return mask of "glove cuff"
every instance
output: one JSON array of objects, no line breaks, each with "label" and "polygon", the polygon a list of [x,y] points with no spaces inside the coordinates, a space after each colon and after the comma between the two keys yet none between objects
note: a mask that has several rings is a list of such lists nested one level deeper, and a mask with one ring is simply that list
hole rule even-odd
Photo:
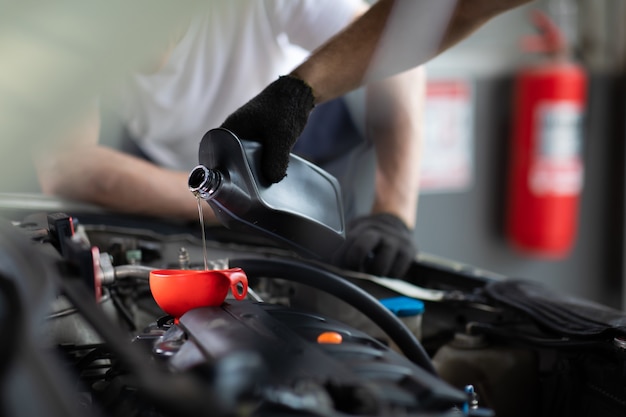
[{"label": "glove cuff", "polygon": [[284,75],[272,83],[272,86],[276,93],[283,97],[290,97],[291,103],[296,108],[308,114],[315,107],[315,101],[312,87],[303,80],[291,75]]}]

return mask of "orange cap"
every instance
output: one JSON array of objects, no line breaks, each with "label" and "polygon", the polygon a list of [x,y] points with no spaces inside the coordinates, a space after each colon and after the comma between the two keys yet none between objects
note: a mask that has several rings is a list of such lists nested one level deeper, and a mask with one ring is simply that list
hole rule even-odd
[{"label": "orange cap", "polygon": [[343,340],[343,338],[341,334],[337,332],[328,331],[330,332],[324,332],[320,334],[317,338],[317,342],[320,344],[341,344]]}]

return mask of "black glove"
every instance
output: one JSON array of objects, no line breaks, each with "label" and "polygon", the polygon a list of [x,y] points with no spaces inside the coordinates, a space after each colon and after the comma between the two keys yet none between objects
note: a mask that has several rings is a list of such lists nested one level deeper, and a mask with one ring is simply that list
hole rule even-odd
[{"label": "black glove", "polygon": [[281,76],[248,102],[229,116],[221,127],[228,129],[241,139],[259,142],[263,145],[261,163],[261,168],[266,179],[273,183],[278,182],[285,177],[288,164],[290,151],[306,125],[310,113],[314,106],[314,98],[312,89],[306,82],[291,76]]},{"label": "black glove", "polygon": [[417,248],[414,242],[411,230],[397,217],[388,213],[380,213],[355,219],[347,226],[346,240],[333,260],[338,265],[350,269],[375,275],[403,278],[417,253]]}]

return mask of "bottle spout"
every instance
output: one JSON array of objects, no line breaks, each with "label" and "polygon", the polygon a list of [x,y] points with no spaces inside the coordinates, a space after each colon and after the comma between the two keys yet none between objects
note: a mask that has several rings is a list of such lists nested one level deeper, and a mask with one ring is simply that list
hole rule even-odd
[{"label": "bottle spout", "polygon": [[188,179],[188,186],[190,191],[197,197],[207,200],[211,199],[219,188],[222,182],[222,175],[220,171],[214,169],[210,169],[202,165],[197,165],[190,173]]}]

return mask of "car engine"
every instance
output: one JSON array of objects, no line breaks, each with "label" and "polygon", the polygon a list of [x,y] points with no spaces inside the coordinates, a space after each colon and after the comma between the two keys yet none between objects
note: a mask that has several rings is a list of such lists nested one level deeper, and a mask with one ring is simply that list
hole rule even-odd
[{"label": "car engine", "polygon": [[[196,225],[172,224],[120,216],[62,211],[10,214],[0,224],[0,300],[3,330],[0,409],[3,416],[384,416],[597,416],[623,416],[626,410],[626,318],[619,312],[585,301],[550,293],[546,288],[423,254],[416,262],[404,281],[365,276],[303,258],[268,241],[217,228],[208,230],[207,263],[212,270],[240,266],[248,275],[250,292],[243,302],[228,298],[221,306],[192,309],[176,320],[162,311],[152,297],[148,281],[150,271],[159,268],[203,269],[203,246]],[[418,292],[426,307],[416,329],[380,303],[383,298],[401,295],[416,297]],[[298,301],[314,290],[327,293],[356,312],[349,317],[306,309]]]}]

